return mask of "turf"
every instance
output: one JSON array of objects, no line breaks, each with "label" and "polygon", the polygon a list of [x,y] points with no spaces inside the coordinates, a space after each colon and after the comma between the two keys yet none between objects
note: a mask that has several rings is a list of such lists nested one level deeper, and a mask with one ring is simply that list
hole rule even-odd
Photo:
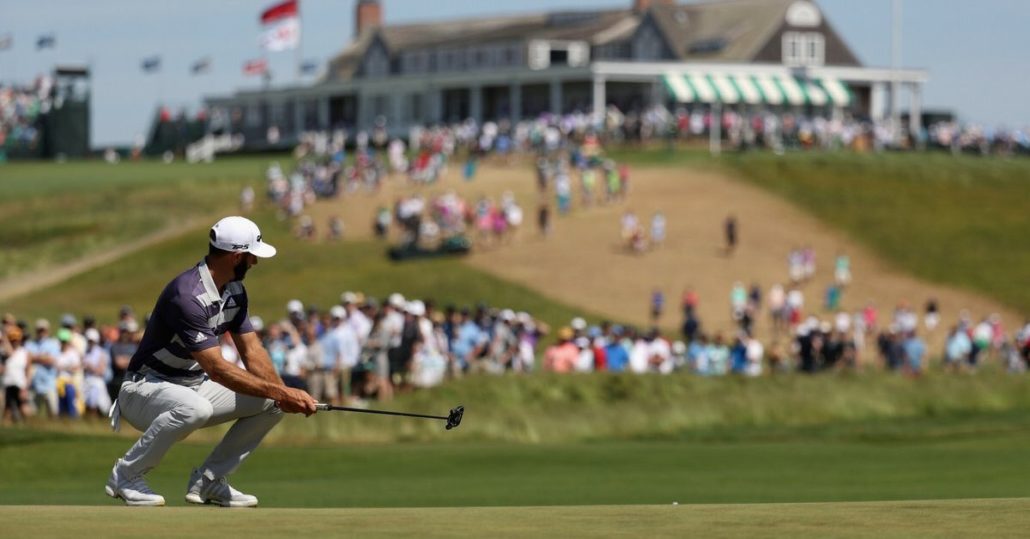
[{"label": "turf", "polygon": [[1030,228],[1030,160],[983,159],[935,154],[866,156],[852,155],[790,155],[782,158],[758,154],[735,157],[728,162],[749,180],[795,202],[823,220],[860,239],[909,272],[929,280],[979,290],[1030,315],[1030,237],[1026,233]]},{"label": "turf", "polygon": [[900,268],[920,278],[982,292],[1030,316],[1030,287],[1026,286],[1030,264],[1030,211],[1030,160],[947,155],[936,153],[862,155],[851,153],[791,153],[781,156],[766,152],[727,153],[720,159],[713,159],[698,151],[674,151],[654,149],[616,152],[616,156],[638,166],[692,167],[717,168],[733,171],[737,177],[785,198],[833,227],[848,233]]},{"label": "turf", "polygon": [[[685,374],[658,376],[606,374],[565,375],[538,373],[532,375],[468,376],[432,389],[400,393],[389,403],[371,402],[373,408],[443,415],[458,403],[466,406],[465,420],[458,431],[444,431],[442,422],[387,418],[366,414],[320,414],[310,419],[283,422],[268,438],[276,444],[363,444],[448,442],[458,438],[464,442],[535,444],[568,444],[610,440],[635,441],[776,441],[804,437],[821,440],[838,438],[904,441],[1010,434],[1030,427],[1030,377],[1009,375],[992,366],[972,377],[942,372],[935,366],[930,374],[917,380],[886,373],[771,376],[754,380],[735,377],[708,378]],[[65,423],[40,423],[33,426],[86,435],[108,432],[105,423],[84,421]],[[211,444],[221,436],[217,429],[205,429],[193,436]]]},{"label": "turf", "polygon": [[0,507],[0,520],[14,536],[56,536],[70,533],[109,537],[138,537],[142,529],[148,537],[224,537],[228,529],[241,536],[258,537],[359,535],[363,537],[709,537],[743,538],[762,537],[813,538],[833,537],[852,538],[1023,537],[1030,522],[1030,499],[1004,499],[996,500],[975,500],[851,503],[676,506],[662,505],[553,507],[373,509],[284,509],[224,510],[197,508],[136,509],[85,507]]},{"label": "turf", "polygon": [[[493,306],[528,311],[551,324],[566,322],[579,313],[526,288],[512,284],[471,267],[454,258],[393,263],[386,256],[387,244],[366,241],[332,244],[303,242],[292,239],[288,227],[267,211],[253,216],[259,222],[266,240],[279,248],[279,255],[258,265],[247,276],[251,313],[269,320],[285,317],[285,303],[295,298],[324,309],[339,302],[340,294],[346,290],[362,291],[383,301],[389,293],[399,292],[408,296],[434,299],[441,308],[448,304],[472,306],[481,301]],[[112,322],[122,304],[132,305],[138,313],[148,313],[162,288],[177,274],[197,263],[207,252],[206,230],[198,228],[176,239],[158,243],[115,262],[92,270],[40,291],[10,300],[3,308],[27,319],[46,317],[53,319],[68,311],[96,316],[99,321]]]},{"label": "turf", "polygon": [[[468,440],[461,429],[449,433],[446,441],[431,443],[369,444],[299,444],[290,440],[265,444],[235,476],[239,487],[260,494],[263,505],[274,507],[428,507],[700,503],[748,503],[1030,497],[1025,456],[1030,447],[1030,431],[1025,414],[957,416],[920,421],[887,421],[808,428],[781,428],[771,431],[742,427],[676,440],[594,440],[583,442],[520,444]],[[110,504],[101,488],[115,458],[130,446],[133,438],[111,435],[79,435],[27,429],[0,429],[0,504]],[[148,476],[154,489],[167,495],[170,505],[180,505],[190,468],[199,464],[213,444],[188,441],[174,447],[160,467]],[[290,416],[279,429],[305,419]],[[465,422],[479,421],[470,409]],[[348,421],[347,416],[334,416],[336,421]]]},{"label": "turf", "polygon": [[14,162],[0,166],[0,189],[4,193],[0,205],[0,279],[70,261],[114,246],[123,241],[137,238],[194,217],[200,217],[237,207],[241,188],[250,182],[259,191],[269,157],[246,157],[242,158],[223,158],[212,164],[192,165],[181,162],[166,164],[150,161],[122,163],[116,166],[96,161],[74,161],[60,164],[44,162]]},{"label": "turf", "polygon": [[[721,168],[782,196],[862,242],[894,264],[918,277],[979,291],[1030,314],[1030,288],[1025,286],[1030,259],[1030,241],[1024,231],[1030,228],[1030,213],[1023,211],[1030,199],[1030,161],[925,155],[792,154],[780,157],[765,153],[731,155],[716,161],[696,151],[618,150],[613,155],[636,166]],[[110,247],[118,238],[133,237],[187,217],[235,207],[240,185],[258,181],[269,158],[224,159],[212,165],[133,163],[111,166],[98,163],[12,164],[0,169],[1,183],[13,193],[0,206],[0,239],[7,248],[0,255],[0,278],[31,266],[41,268]],[[328,306],[343,289],[364,289],[380,295],[399,287],[414,293],[429,288],[440,301],[470,302],[506,296],[513,307],[527,292],[495,278],[467,278],[474,270],[457,270],[453,261],[435,261],[384,270],[383,245],[358,242],[341,247],[292,245],[284,252],[293,255],[287,264],[282,256],[255,273],[251,280],[278,283],[281,294],[254,294],[257,302],[267,297],[278,315],[283,300],[295,296]],[[103,318],[113,304],[131,303],[144,312],[170,272],[201,257],[185,238],[134,256],[128,264],[151,272],[141,278],[122,268],[106,268],[73,282],[109,292],[115,280],[126,286],[101,297],[64,286],[12,302],[11,311],[53,316],[67,310],[88,311]],[[544,318],[567,322],[569,310],[536,299],[523,302],[554,313]],[[282,243],[281,225],[265,219],[261,225],[279,229],[265,234]],[[265,270],[275,266],[292,268],[288,275]],[[404,279],[398,287],[387,279]],[[70,299],[53,301],[59,293]]]}]

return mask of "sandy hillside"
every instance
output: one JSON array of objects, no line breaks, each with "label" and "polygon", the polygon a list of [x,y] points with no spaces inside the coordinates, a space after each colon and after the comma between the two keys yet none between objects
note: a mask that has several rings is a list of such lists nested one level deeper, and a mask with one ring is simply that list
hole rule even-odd
[{"label": "sandy hillside", "polygon": [[[817,275],[804,289],[807,312],[829,317],[822,307],[825,288],[832,280],[834,258],[839,250],[850,255],[854,282],[842,297],[845,310],[859,309],[871,300],[880,309],[880,321],[889,319],[891,309],[904,300],[921,310],[928,297],[938,297],[943,313],[943,326],[954,321],[960,309],[968,309],[976,317],[995,312],[1001,313],[1009,326],[1019,321],[1015,312],[977,294],[918,280],[900,272],[838,232],[827,229],[814,218],[786,202],[759,189],[714,172],[683,168],[638,168],[633,170],[629,200],[616,205],[574,209],[572,215],[554,219],[554,231],[544,240],[535,229],[535,209],[539,203],[533,171],[527,164],[484,166],[474,183],[457,180],[459,171],[453,166],[447,180],[421,191],[431,196],[452,188],[473,201],[481,195],[496,196],[509,189],[526,211],[526,224],[511,244],[477,250],[467,263],[507,279],[528,285],[555,299],[600,315],[638,324],[647,324],[651,291],[658,287],[665,293],[667,307],[661,325],[671,331],[680,325],[679,305],[681,292],[690,285],[701,295],[700,311],[706,331],[731,330],[729,295],[734,282],[758,283],[765,292],[773,284],[787,282],[787,255],[792,247],[808,244],[817,252]],[[398,194],[415,191],[398,177],[376,194],[354,193],[336,201],[324,202],[309,210],[321,227],[334,212],[345,219],[348,238],[370,238],[372,217],[378,204],[390,205]],[[629,208],[646,223],[655,211],[663,211],[668,221],[666,244],[659,249],[635,255],[623,248],[620,239],[620,216]],[[740,242],[736,253],[728,258],[722,251],[722,222],[730,211],[738,217]],[[757,327],[760,336],[768,336],[769,325],[764,313]],[[941,327],[929,339],[938,347],[946,328]]]}]

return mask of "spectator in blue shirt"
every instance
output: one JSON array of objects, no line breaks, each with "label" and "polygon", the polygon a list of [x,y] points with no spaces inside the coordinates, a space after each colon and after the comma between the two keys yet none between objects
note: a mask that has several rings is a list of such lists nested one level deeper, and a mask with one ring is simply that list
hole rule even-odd
[{"label": "spectator in blue shirt", "polygon": [[730,357],[731,369],[734,374],[743,374],[747,366],[746,352],[746,348],[742,341],[739,337],[735,339],[730,351]]},{"label": "spectator in blue shirt", "polygon": [[488,336],[480,327],[477,323],[470,318],[470,314],[468,309],[461,310],[461,322],[458,327],[453,350],[457,363],[463,371],[467,371],[472,363],[478,355],[483,345],[488,340]]},{"label": "spectator in blue shirt", "polygon": [[624,372],[630,359],[627,350],[622,344],[622,340],[623,330],[621,326],[614,326],[612,329],[612,341],[605,346],[605,355],[607,363],[607,369],[612,372]]},{"label": "spectator in blue shirt", "polygon": [[916,335],[915,331],[910,331],[903,344],[903,348],[908,372],[913,376],[918,376],[922,374],[922,364],[926,351],[925,343]]},{"label": "spectator in blue shirt", "polygon": [[41,412],[44,408],[49,417],[55,417],[58,409],[57,375],[56,362],[61,353],[61,347],[59,341],[50,335],[50,323],[43,318],[36,321],[36,338],[27,342],[25,346],[34,365],[31,383],[32,397],[37,410]]}]

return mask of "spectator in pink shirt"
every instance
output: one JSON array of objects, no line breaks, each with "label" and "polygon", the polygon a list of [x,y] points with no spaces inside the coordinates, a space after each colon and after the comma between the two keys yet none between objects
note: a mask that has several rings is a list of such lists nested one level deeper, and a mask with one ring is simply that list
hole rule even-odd
[{"label": "spectator in pink shirt", "polygon": [[568,373],[573,371],[580,354],[579,349],[572,341],[573,337],[573,332],[571,328],[563,327],[558,331],[558,343],[549,347],[545,353],[545,370],[561,373]]}]

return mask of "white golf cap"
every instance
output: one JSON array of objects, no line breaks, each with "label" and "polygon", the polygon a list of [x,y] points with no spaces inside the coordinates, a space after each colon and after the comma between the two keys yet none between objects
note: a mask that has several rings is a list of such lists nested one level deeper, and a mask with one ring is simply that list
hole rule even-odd
[{"label": "white golf cap", "polygon": [[304,309],[303,303],[300,300],[294,299],[287,302],[287,309],[288,313],[303,313]]},{"label": "white golf cap", "polygon": [[398,293],[392,293],[388,299],[388,303],[396,308],[401,309],[405,308],[405,300],[404,296]]},{"label": "white golf cap", "polygon": [[346,291],[341,294],[341,302],[345,304],[353,303],[357,303],[357,296],[354,292]]},{"label": "white golf cap", "polygon": [[332,319],[339,319],[341,320],[346,318],[347,314],[346,310],[340,305],[337,305],[330,308],[329,313]]},{"label": "white golf cap", "polygon": [[575,317],[571,322],[571,325],[574,330],[581,331],[586,329],[587,325],[584,319],[579,317]]},{"label": "white golf cap", "polygon": [[238,216],[230,216],[220,220],[211,228],[210,237],[210,244],[221,250],[231,252],[246,252],[262,258],[269,258],[275,255],[277,251],[275,247],[263,242],[261,232],[255,223],[246,218]]}]

